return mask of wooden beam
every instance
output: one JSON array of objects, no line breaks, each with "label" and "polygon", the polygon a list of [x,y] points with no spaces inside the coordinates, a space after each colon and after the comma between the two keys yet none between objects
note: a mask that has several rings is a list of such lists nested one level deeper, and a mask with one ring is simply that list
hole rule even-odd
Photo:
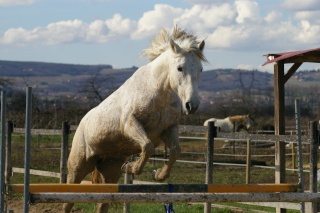
[{"label": "wooden beam", "polygon": [[294,63],[292,66],[285,75],[284,78],[284,85],[296,71],[302,64],[303,63]]},{"label": "wooden beam", "polygon": [[297,191],[299,187],[298,186],[297,184],[211,184],[209,185],[208,186],[208,192],[211,193],[259,193],[278,192],[293,192]]},{"label": "wooden beam", "polygon": [[69,193],[41,193],[37,194],[31,194],[30,204],[43,203],[102,203],[107,202],[107,203],[144,202],[150,203],[185,202],[243,202],[311,202],[309,201],[320,202],[320,193],[232,193],[234,194],[226,193],[217,194],[215,193],[143,193],[139,194],[135,193],[110,193],[106,194],[102,193],[79,193],[75,194]]},{"label": "wooden beam", "polygon": [[[202,192],[207,193],[254,193],[287,192],[296,192],[300,187],[296,184],[127,184],[60,184],[30,184],[30,193],[164,193],[168,192],[175,193],[198,193]],[[9,186],[12,193],[23,193],[24,189],[24,184],[13,184]]]},{"label": "wooden beam", "polygon": [[295,57],[285,59],[284,58],[283,63],[302,63],[306,62],[313,63],[320,63],[320,58],[317,56],[311,56],[305,57],[307,56],[293,56]]}]

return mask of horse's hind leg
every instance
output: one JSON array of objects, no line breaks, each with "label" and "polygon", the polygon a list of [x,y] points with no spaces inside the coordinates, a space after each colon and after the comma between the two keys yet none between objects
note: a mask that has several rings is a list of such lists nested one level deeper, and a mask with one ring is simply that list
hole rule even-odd
[{"label": "horse's hind leg", "polygon": [[168,129],[162,134],[161,138],[166,145],[169,149],[169,161],[161,168],[157,169],[154,174],[153,179],[157,181],[163,181],[169,177],[170,175],[171,170],[173,166],[180,154],[181,150],[179,144],[179,136],[178,138],[179,129],[178,125],[175,125]]},{"label": "horse's hind leg", "polygon": [[[99,161],[96,167],[99,172],[101,176],[102,183],[117,183],[122,174],[121,169],[121,165],[123,164],[124,160],[116,159],[107,159]],[[97,205],[97,213],[108,213],[109,203],[100,203],[98,204]]]},{"label": "horse's hind leg", "polygon": [[[94,158],[86,159],[83,153],[82,154],[78,153],[73,153],[73,151],[71,151],[68,161],[68,172],[67,183],[79,183],[84,179],[86,175],[93,171],[96,164],[96,160]],[[74,204],[72,203],[64,203],[63,208],[65,213],[69,213],[71,210]]]}]

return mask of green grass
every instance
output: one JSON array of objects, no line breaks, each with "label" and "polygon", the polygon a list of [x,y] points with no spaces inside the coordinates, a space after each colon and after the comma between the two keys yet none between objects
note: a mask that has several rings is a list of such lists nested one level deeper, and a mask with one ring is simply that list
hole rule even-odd
[{"label": "green grass", "polygon": [[[164,205],[162,203],[150,204],[146,204],[141,203],[137,204],[131,204],[130,207],[130,212],[133,213],[165,213]],[[200,213],[204,211],[204,205],[202,204],[175,204],[174,202],[173,206],[173,210],[177,213]],[[84,213],[94,213],[95,211],[95,206],[92,204],[75,204],[74,208],[78,208],[82,209]],[[112,205],[109,211],[111,213],[122,213],[123,211],[123,205],[121,204]],[[211,213],[232,213],[233,211],[229,209],[226,207],[227,208],[212,209]]]},{"label": "green grass", "polygon": [[[44,136],[40,136],[32,135],[31,140],[31,169],[59,172],[60,160],[60,150],[52,149],[47,148],[56,148],[60,147],[61,140],[61,136],[54,135]],[[165,181],[168,183],[180,183],[199,184],[204,183],[205,177],[206,166],[201,164],[194,164],[176,163],[173,168],[170,178]],[[245,167],[223,166],[218,166],[214,165],[213,183],[236,184],[241,184],[245,183]],[[247,212],[253,212],[253,210],[257,210],[269,212],[275,212],[275,208],[248,205],[237,203],[218,203],[221,207],[212,209],[212,213],[234,213],[233,207],[243,209]],[[18,134],[14,134],[12,146],[12,161],[14,167],[24,167],[24,135]],[[252,183],[274,183],[274,170],[266,169],[261,169],[253,167],[251,171],[251,179]],[[164,213],[164,208],[162,203],[131,203],[131,213],[142,213],[151,212],[155,213],[159,212]],[[152,171],[162,166],[164,162],[155,162],[157,163],[148,162],[145,167],[142,174],[134,177],[138,180],[152,181]],[[194,213],[203,212],[203,204],[192,204],[174,203],[174,209],[176,213],[181,212],[187,212]],[[205,143],[197,141],[189,142],[181,142],[182,151],[199,151],[203,152],[207,149]],[[30,183],[59,183],[59,179],[31,175],[30,179]],[[95,204],[75,204],[75,208],[83,209],[83,212],[89,213],[94,212]],[[286,175],[288,183],[297,183],[297,175],[289,171]],[[19,174],[15,173],[11,179],[11,183],[23,183],[23,174]],[[119,204],[111,207],[111,212],[118,213],[122,213],[123,205]],[[204,156],[199,155],[194,155],[192,160],[204,161]],[[224,153],[231,152],[227,150],[220,149],[219,152]],[[70,146],[71,146],[72,135],[69,136]],[[123,184],[123,176],[119,182]],[[291,213],[299,211],[287,210]],[[269,152],[274,153],[274,150],[269,150]],[[215,144],[220,146],[224,143],[219,144]],[[267,159],[261,159],[267,161]]]}]

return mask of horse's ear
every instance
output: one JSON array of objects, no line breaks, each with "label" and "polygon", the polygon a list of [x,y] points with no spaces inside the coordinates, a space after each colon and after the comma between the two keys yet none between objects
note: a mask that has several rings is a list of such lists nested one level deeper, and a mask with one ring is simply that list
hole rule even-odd
[{"label": "horse's ear", "polygon": [[181,48],[171,39],[170,40],[170,44],[171,48],[173,51],[173,52],[177,54],[181,52]]},{"label": "horse's ear", "polygon": [[200,51],[204,51],[203,50],[205,46],[205,44],[204,40],[200,43],[199,47]]}]

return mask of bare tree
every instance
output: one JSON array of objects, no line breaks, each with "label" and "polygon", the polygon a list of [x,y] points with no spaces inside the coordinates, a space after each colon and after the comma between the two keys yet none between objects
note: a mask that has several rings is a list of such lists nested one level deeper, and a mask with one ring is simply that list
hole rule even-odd
[{"label": "bare tree", "polygon": [[100,73],[96,73],[96,74],[88,78],[84,85],[81,89],[80,92],[85,94],[90,102],[96,103],[100,103],[114,91],[116,90],[116,87],[114,83],[114,79],[112,75],[101,75]]}]

